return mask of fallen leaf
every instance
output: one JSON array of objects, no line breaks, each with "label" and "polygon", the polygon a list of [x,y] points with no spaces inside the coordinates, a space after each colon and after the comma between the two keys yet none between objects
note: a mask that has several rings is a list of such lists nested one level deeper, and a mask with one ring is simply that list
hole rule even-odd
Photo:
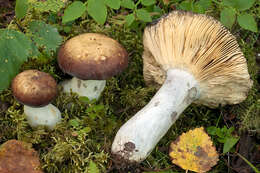
[{"label": "fallen leaf", "polygon": [[210,138],[205,131],[203,127],[200,128],[197,128],[193,130],[188,131],[187,133],[184,133],[175,140],[175,141],[171,143],[170,148],[170,152],[169,154],[172,160],[172,163],[177,165],[181,167],[182,169],[186,170],[190,170],[196,172],[202,173],[212,169],[210,168],[217,164],[218,158],[218,154]]}]

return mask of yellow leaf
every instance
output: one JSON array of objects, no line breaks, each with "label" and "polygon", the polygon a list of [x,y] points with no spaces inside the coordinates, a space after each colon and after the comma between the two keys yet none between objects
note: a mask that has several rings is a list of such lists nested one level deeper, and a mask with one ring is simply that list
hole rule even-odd
[{"label": "yellow leaf", "polygon": [[172,163],[177,165],[184,169],[185,170],[190,170],[196,172],[202,173],[207,171],[211,169],[216,164],[218,160],[218,154],[210,138],[205,131],[203,127],[202,127],[191,130],[186,133],[184,133],[171,143],[170,148],[170,152],[169,154],[172,160]]}]

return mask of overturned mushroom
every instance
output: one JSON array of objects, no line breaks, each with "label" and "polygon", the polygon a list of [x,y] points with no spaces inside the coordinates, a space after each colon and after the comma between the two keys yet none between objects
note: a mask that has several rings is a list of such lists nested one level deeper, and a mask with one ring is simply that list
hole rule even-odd
[{"label": "overturned mushroom", "polygon": [[94,99],[98,99],[104,88],[106,83],[106,79],[108,79],[117,74],[121,72],[127,67],[128,63],[128,56],[126,50],[115,40],[104,35],[95,33],[85,33],[72,38],[65,43],[60,49],[58,55],[58,62],[60,67],[64,72],[74,76],[71,80],[63,82],[62,85],[65,92],[70,92],[70,90],[82,96],[87,96],[90,100]]},{"label": "overturned mushroom", "polygon": [[12,89],[13,95],[20,103],[24,104],[24,112],[29,124],[34,127],[41,125],[47,126],[49,129],[53,129],[57,123],[61,120],[61,114],[58,108],[49,103],[57,96],[57,86],[56,82],[52,76],[44,72],[41,72],[37,70],[27,70],[20,73],[13,79],[12,84]]},{"label": "overturned mushroom", "polygon": [[252,85],[248,71],[246,61],[238,45],[234,36],[217,21],[210,17],[205,15],[179,11],[175,11],[146,27],[143,38],[144,50],[143,55],[144,67],[143,71],[145,81],[149,84],[162,85],[158,91],[148,104],[120,128],[115,137],[112,147],[112,152],[116,158],[128,162],[141,162],[148,156],[158,142],[165,134],[171,126],[178,118],[181,113],[193,102],[214,108],[220,105],[235,104],[242,102],[247,96],[247,94]]},{"label": "overturned mushroom", "polygon": [[39,158],[37,153],[31,146],[31,144],[16,140],[13,139],[6,142],[0,146],[0,172],[3,173],[44,173],[41,170]]}]

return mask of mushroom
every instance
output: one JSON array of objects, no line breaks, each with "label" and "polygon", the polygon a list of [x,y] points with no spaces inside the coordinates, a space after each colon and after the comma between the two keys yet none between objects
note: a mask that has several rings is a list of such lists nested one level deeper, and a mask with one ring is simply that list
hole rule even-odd
[{"label": "mushroom", "polygon": [[181,114],[192,102],[215,108],[221,105],[241,103],[247,96],[247,94],[252,85],[248,71],[246,61],[233,35],[217,21],[211,17],[201,14],[194,14],[190,12],[174,11],[163,17],[145,28],[143,39],[144,50],[143,55],[143,72],[145,81],[150,85],[161,86],[160,88],[147,105],[136,114],[121,127],[116,135],[112,145],[112,152],[116,159],[127,162],[141,162],[150,154],[155,146]]},{"label": "mushroom", "polygon": [[104,35],[95,33],[85,33],[72,38],[67,41],[60,49],[58,53],[58,60],[59,66],[62,70],[64,72],[74,76],[71,80],[63,82],[62,85],[65,92],[74,92],[81,96],[86,96],[91,100],[98,99],[104,88],[106,83],[106,79],[108,79],[117,74],[121,72],[127,67],[128,63],[128,56],[126,50],[115,40]]},{"label": "mushroom", "polygon": [[39,159],[38,154],[31,146],[31,144],[16,140],[13,139],[8,141],[1,145],[0,150],[0,172],[3,173],[43,173],[43,172],[40,168],[40,163]]},{"label": "mushroom", "polygon": [[29,124],[34,127],[41,125],[47,126],[49,129],[53,129],[57,123],[61,120],[61,114],[58,108],[49,103],[57,96],[57,86],[56,82],[52,76],[44,72],[41,72],[37,70],[27,70],[20,73],[13,79],[12,84],[12,89],[13,95],[16,99],[20,103],[24,104],[24,112]]}]

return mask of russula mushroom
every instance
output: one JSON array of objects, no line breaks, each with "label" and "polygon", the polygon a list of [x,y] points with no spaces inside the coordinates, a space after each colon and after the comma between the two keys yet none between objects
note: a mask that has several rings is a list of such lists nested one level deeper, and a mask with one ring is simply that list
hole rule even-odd
[{"label": "russula mushroom", "polygon": [[41,169],[38,154],[31,146],[31,144],[16,140],[12,139],[4,143],[0,146],[0,172],[3,173],[44,173]]},{"label": "russula mushroom", "polygon": [[141,162],[148,156],[158,142],[166,133],[173,123],[177,120],[179,116],[192,102],[205,105],[214,108],[228,104],[236,104],[242,102],[247,96],[247,94],[252,85],[248,71],[246,61],[234,36],[219,22],[208,16],[200,14],[195,14],[188,12],[178,11],[174,11],[163,17],[145,28],[143,39],[144,50],[143,55],[144,66],[143,71],[145,81],[149,84],[158,86],[162,85],[154,96],[147,105],[123,125],[116,134],[112,147],[112,152],[117,160],[129,162]]},{"label": "russula mushroom", "polygon": [[64,72],[74,76],[71,80],[63,82],[62,85],[65,92],[74,92],[82,96],[86,96],[91,100],[98,99],[104,88],[106,83],[106,79],[108,79],[117,74],[121,72],[127,67],[128,63],[128,56],[126,50],[117,41],[102,34],[92,33],[85,33],[72,38],[65,42],[60,49],[58,53],[58,60],[59,66],[62,70]]},{"label": "russula mushroom", "polygon": [[20,73],[13,79],[12,84],[12,89],[13,95],[16,99],[20,103],[24,104],[24,112],[29,124],[34,127],[41,125],[47,126],[49,129],[53,129],[57,123],[61,120],[61,114],[58,108],[49,103],[57,96],[57,86],[56,82],[52,76],[44,72],[41,72],[37,70],[27,70]]}]

